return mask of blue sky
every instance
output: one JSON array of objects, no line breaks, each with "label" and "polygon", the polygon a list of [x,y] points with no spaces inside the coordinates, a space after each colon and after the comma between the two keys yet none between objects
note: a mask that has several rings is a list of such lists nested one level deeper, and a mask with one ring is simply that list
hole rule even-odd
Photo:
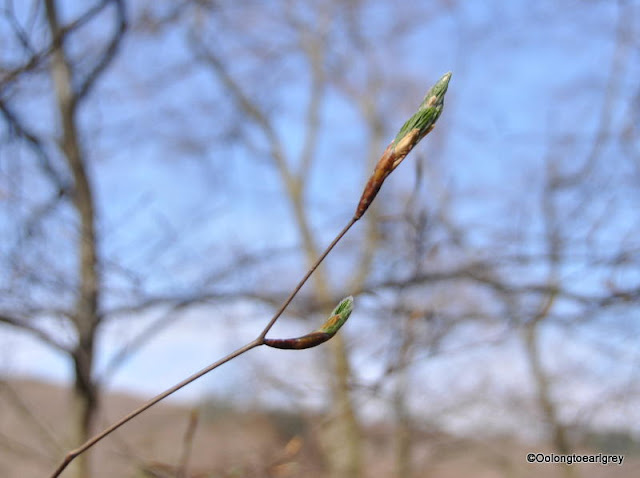
[{"label": "blue sky", "polygon": [[[538,207],[544,160],[553,138],[560,141],[567,132],[574,135],[571,145],[558,150],[561,170],[579,166],[588,152],[592,133],[598,125],[612,63],[618,8],[616,2],[464,2],[425,20],[425,26],[393,48],[393,67],[404,74],[399,80],[389,73],[383,80],[382,102],[401,101],[386,117],[389,140],[426,91],[446,71],[453,70],[445,110],[435,131],[410,159],[424,161],[428,176],[450,193],[458,225],[466,230],[473,246],[486,253],[507,246],[494,243],[497,234],[521,230],[535,249],[541,230]],[[184,32],[177,31],[155,36],[140,35],[127,39],[117,62],[82,115],[90,152],[103,229],[109,233],[102,252],[145,276],[152,290],[187,291],[208,261],[229,259],[239,250],[295,247],[299,240],[273,168],[242,145],[232,141],[215,144],[216,135],[224,136],[233,109],[210,72],[189,69]],[[270,315],[264,308],[235,303],[232,307],[210,306],[192,310],[162,333],[114,375],[111,387],[148,395],[158,392],[252,338]],[[330,90],[322,114],[323,128],[308,198],[309,211],[320,242],[327,243],[351,214],[364,181],[362,162],[366,138],[356,110],[338,91]],[[71,370],[68,361],[15,331],[0,329],[0,365],[7,373],[68,382]],[[613,203],[605,233],[596,239],[603,244],[637,229],[637,195],[633,197],[623,156],[614,142],[606,145],[614,167],[600,166],[596,182],[600,188],[613,187],[602,196]],[[300,150],[299,115],[306,100],[304,73],[274,92],[268,81],[251,92],[271,96],[274,104],[284,95],[290,108],[277,110],[278,131],[290,153]],[[179,396],[192,398],[242,381],[237,378],[254,373],[256,363],[272,357],[261,351],[192,385]],[[100,344],[99,370],[123,341],[144,327],[145,317],[108,324]],[[623,57],[616,102],[625,106],[640,74],[638,52],[620,52]],[[415,169],[408,161],[390,177],[379,200],[402,197],[414,182]],[[274,267],[273,281],[284,289],[298,277],[286,268],[299,265],[296,256]],[[182,244],[177,254],[148,254],[148,246],[168,234]],[[33,124],[44,128],[52,119],[45,97],[32,99]],[[520,383],[516,376],[526,372],[523,364],[497,374],[504,383]],[[580,277],[580,269],[566,271],[588,288],[600,285],[598,274]],[[475,351],[452,358],[457,367],[467,367],[479,360]],[[507,344],[503,350],[483,356],[489,366],[509,355],[514,344]],[[278,332],[304,332],[306,325],[282,319]],[[361,353],[362,376],[379,372],[366,353]],[[390,3],[366,20],[374,26],[393,10]],[[299,359],[310,369],[318,366],[316,351]],[[273,367],[285,375],[297,373],[274,357]],[[611,119],[612,132],[625,123],[624,114]],[[637,283],[637,274],[628,273],[619,284]],[[124,283],[115,273],[108,278],[113,289]],[[628,359],[639,363],[637,351],[629,344]],[[434,388],[448,384],[447,377],[436,375]],[[353,75],[367,75],[356,60]],[[264,139],[252,132],[256,146],[264,146]],[[638,247],[638,238],[629,237],[630,248]],[[621,370],[622,381],[635,371]],[[329,261],[329,267],[340,270],[337,260]],[[391,212],[401,203],[389,200]],[[304,382],[312,391],[315,382]],[[155,96],[159,84],[163,95]],[[7,171],[4,158],[0,170]]]}]

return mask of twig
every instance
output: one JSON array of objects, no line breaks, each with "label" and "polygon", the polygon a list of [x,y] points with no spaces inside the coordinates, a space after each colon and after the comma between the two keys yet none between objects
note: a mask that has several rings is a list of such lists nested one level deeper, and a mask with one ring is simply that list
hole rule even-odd
[{"label": "twig", "polygon": [[183,443],[183,447],[176,474],[176,478],[188,478],[188,466],[192,451],[194,438],[199,416],[198,411],[194,409],[190,415],[188,426],[185,432]]},{"label": "twig", "polygon": [[347,320],[353,308],[353,300],[350,296],[341,301],[324,324],[314,332],[301,337],[290,339],[266,339],[267,334],[306,282],[335,246],[349,230],[364,214],[378,193],[385,179],[400,163],[422,138],[432,130],[444,107],[444,98],[452,73],[447,73],[429,90],[417,111],[403,126],[400,131],[384,152],[366,185],[354,215],[309,269],[261,332],[255,339],[161,393],[130,413],[77,448],[69,452],[50,478],[57,478],[74,459],[120,427],[151,407],[209,372],[258,346],[265,345],[277,348],[298,349],[314,347],[330,339]]},{"label": "twig", "polygon": [[218,367],[253,348],[262,344],[259,340],[254,340],[184,380],[153,398],[118,421],[89,440],[79,447],[69,452],[66,456],[63,461],[50,477],[55,478],[59,476],[62,472],[74,459],[120,427],[141,413],[185,386]]}]

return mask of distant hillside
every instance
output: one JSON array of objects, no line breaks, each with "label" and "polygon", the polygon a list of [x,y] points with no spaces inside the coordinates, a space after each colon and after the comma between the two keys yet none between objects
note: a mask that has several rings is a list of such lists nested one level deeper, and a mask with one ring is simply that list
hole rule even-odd
[{"label": "distant hillside", "polygon": [[[178,465],[184,462],[190,477],[275,477],[324,477],[324,468],[315,438],[323,417],[304,416],[284,411],[237,411],[231,404],[211,401],[194,409],[173,404],[161,404],[145,413],[92,449],[94,477],[156,478],[175,477]],[[25,380],[0,383],[0,478],[46,477],[73,444],[66,442],[69,405],[68,392],[57,386]],[[523,445],[509,439],[480,439],[472,437],[456,437],[418,426],[412,438],[415,448],[413,458],[419,476],[445,478],[472,476],[477,478],[506,477],[564,476],[562,465],[533,465],[526,462],[527,451],[544,451],[542,446]],[[394,430],[390,424],[377,424],[367,428],[367,478],[393,477]],[[573,465],[581,477],[640,477],[640,461],[632,439],[627,436],[624,465]],[[119,394],[109,394],[104,401],[101,424],[106,425],[142,403],[141,399]],[[606,437],[591,433],[585,446],[605,448],[612,442],[598,443]],[[192,437],[186,436],[191,423]]]}]

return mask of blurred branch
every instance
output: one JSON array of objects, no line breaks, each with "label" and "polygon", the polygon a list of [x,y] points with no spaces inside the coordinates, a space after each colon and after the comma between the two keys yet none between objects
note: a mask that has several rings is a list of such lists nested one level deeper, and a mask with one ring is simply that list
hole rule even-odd
[{"label": "blurred branch", "polygon": [[0,78],[0,95],[15,81],[23,74],[32,70],[40,66],[53,52],[57,48],[65,41],[66,36],[85,25],[101,12],[108,5],[113,2],[122,3],[122,0],[101,0],[88,9],[73,21],[66,25],[60,26],[52,37],[50,44],[38,52],[34,52],[22,65],[11,69]]},{"label": "blurred branch", "polygon": [[51,335],[29,323],[28,319],[20,318],[0,312],[0,323],[4,323],[17,329],[22,330],[27,332],[44,343],[59,351],[69,353],[70,349],[64,344],[58,341]]},{"label": "blurred branch", "polygon": [[198,424],[198,420],[199,416],[198,411],[194,409],[190,414],[188,425],[184,437],[182,445],[182,450],[177,469],[176,478],[187,478],[190,476],[188,472],[188,466],[192,451],[195,432]]},{"label": "blurred branch", "polygon": [[279,140],[276,132],[269,121],[256,102],[251,100],[248,95],[244,92],[240,85],[231,75],[226,67],[218,57],[209,49],[204,44],[204,43],[192,33],[190,40],[194,48],[196,58],[203,61],[214,70],[217,76],[229,91],[242,110],[252,121],[256,123],[265,136],[271,149],[270,153],[282,175],[286,178],[286,185],[289,186],[294,183],[294,178],[287,164],[283,147]]},{"label": "blurred branch", "polygon": [[234,299],[250,296],[245,294],[203,293],[190,297],[166,296],[147,299],[132,306],[115,309],[109,312],[109,316],[122,315],[130,316],[141,313],[151,308],[164,305],[169,306],[169,310],[150,323],[131,339],[123,343],[112,356],[96,380],[103,385],[122,365],[167,327],[176,323],[175,313],[198,303],[202,303],[214,299]]},{"label": "blurred branch", "polygon": [[[3,10],[5,16],[15,36],[24,50],[33,55],[35,50],[29,39],[28,34],[23,28],[18,19],[15,12],[13,1],[6,1]],[[38,10],[39,4],[35,1],[32,8],[32,13],[31,18],[35,17],[34,13]]]},{"label": "blurred branch", "polygon": [[627,47],[626,42],[635,17],[633,12],[634,8],[633,2],[628,2],[624,0],[618,0],[617,5],[617,20],[615,44],[615,49],[610,66],[608,79],[602,100],[602,104],[590,152],[588,153],[584,162],[575,172],[564,174],[556,179],[558,187],[567,188],[577,183],[591,171],[602,152],[610,135],[611,124],[614,112],[614,105],[620,91],[625,68],[630,64],[628,57],[632,49]]},{"label": "blurred branch", "polygon": [[35,153],[39,166],[57,188],[60,196],[69,192],[69,186],[68,181],[64,179],[61,173],[56,170],[50,157],[46,150],[42,141],[36,134],[32,132],[25,126],[11,109],[4,99],[0,98],[0,110],[11,131],[19,137],[23,138]]},{"label": "blurred branch", "polygon": [[96,81],[101,75],[107,67],[113,60],[121,43],[127,26],[126,20],[124,0],[111,0],[115,6],[117,14],[117,24],[115,33],[113,33],[107,46],[99,56],[93,67],[80,83],[76,92],[76,101],[80,101],[90,92]]},{"label": "blurred branch", "polygon": [[311,79],[308,89],[310,98],[305,113],[305,130],[302,149],[300,155],[298,178],[302,187],[306,181],[313,162],[313,157],[316,150],[320,125],[321,102],[324,96],[326,88],[326,75],[324,69],[324,63],[326,55],[326,33],[330,24],[330,15],[323,14],[318,26],[319,32],[310,32],[294,18],[292,14],[288,14],[289,21],[295,25],[299,36],[301,49],[305,54],[305,58],[308,62],[311,74]]},{"label": "blurred branch", "polygon": [[537,284],[518,285],[499,279],[493,274],[488,274],[492,264],[479,262],[466,265],[459,268],[441,271],[423,272],[400,279],[383,280],[371,282],[356,292],[357,294],[371,292],[381,289],[393,289],[430,283],[463,280],[471,281],[487,286],[497,292],[508,295],[542,294],[547,295],[554,293],[560,298],[567,299],[583,305],[600,308],[640,300],[640,286],[615,290],[608,294],[595,295],[582,294],[545,283]]},{"label": "blurred branch", "polygon": [[[310,224],[305,213],[303,192],[305,176],[312,160],[311,151],[306,151],[305,147],[312,147],[316,140],[319,123],[319,113],[321,92],[309,89],[311,98],[307,111],[307,120],[311,122],[306,125],[301,169],[300,173],[296,174],[287,160],[282,143],[272,122],[260,109],[256,101],[251,100],[237,80],[233,78],[225,65],[213,52],[206,48],[201,40],[192,35],[191,40],[198,58],[204,61],[212,69],[216,76],[230,92],[242,111],[254,122],[265,136],[269,145],[271,158],[275,165],[284,186],[288,194],[289,202],[294,214],[295,222],[302,237],[303,247],[310,264],[318,254],[318,250]],[[310,60],[312,67],[312,86],[317,88],[322,78],[321,61],[319,47],[315,43]],[[329,299],[326,290],[326,281],[321,270],[316,278],[316,283],[323,291],[324,299]]]}]

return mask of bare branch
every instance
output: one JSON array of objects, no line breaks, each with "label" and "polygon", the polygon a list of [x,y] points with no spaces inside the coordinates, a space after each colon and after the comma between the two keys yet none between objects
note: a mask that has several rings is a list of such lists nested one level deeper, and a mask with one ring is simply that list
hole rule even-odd
[{"label": "bare branch", "polygon": [[58,46],[64,42],[66,36],[84,25],[97,15],[110,3],[115,0],[101,0],[94,5],[72,22],[65,26],[60,27],[55,35],[53,35],[50,44],[40,51],[35,53],[25,62],[20,66],[13,69],[0,79],[0,94],[23,74],[39,67],[51,54]]},{"label": "bare branch", "polygon": [[99,77],[114,59],[122,40],[127,27],[125,8],[123,0],[112,0],[115,5],[117,12],[117,25],[116,30],[113,34],[109,43],[96,62],[94,66],[77,88],[76,95],[76,101],[81,101],[90,91]]},{"label": "bare branch", "polygon": [[566,174],[558,178],[558,185],[564,188],[573,186],[591,171],[604,148],[608,137],[610,136],[611,124],[614,112],[614,106],[618,93],[623,85],[624,71],[630,63],[629,57],[632,52],[632,48],[627,48],[625,43],[633,24],[634,15],[632,2],[626,2],[620,1],[617,7],[617,20],[615,44],[615,51],[613,55],[609,71],[609,75],[598,119],[597,127],[590,150],[583,164],[574,172]]},{"label": "bare branch", "polygon": [[0,323],[4,323],[17,329],[22,330],[27,332],[45,344],[50,346],[55,349],[66,353],[70,353],[70,349],[64,344],[53,337],[46,332],[29,323],[27,319],[15,317],[4,312],[0,312]]},{"label": "bare branch", "polygon": [[42,140],[25,126],[2,98],[0,98],[0,111],[14,133],[18,136],[24,139],[35,153],[39,166],[57,188],[60,195],[68,193],[69,186],[68,181],[64,179],[61,173],[56,170],[50,157],[46,150]]},{"label": "bare branch", "polygon": [[285,178],[285,186],[290,187],[296,182],[292,173],[287,163],[284,150],[276,132],[264,113],[260,109],[254,100],[253,102],[243,90],[237,81],[231,76],[223,62],[194,35],[190,37],[197,58],[206,62],[211,68],[229,91],[242,110],[248,115],[250,119],[256,123],[265,136],[269,144],[271,155],[279,171]]},{"label": "bare branch", "polygon": [[306,54],[311,72],[311,82],[309,86],[309,101],[305,114],[305,135],[301,152],[298,179],[304,184],[313,162],[314,151],[316,150],[320,123],[320,116],[321,104],[326,88],[326,77],[324,69],[324,61],[326,53],[326,46],[324,38],[317,38],[325,33],[329,16],[324,14],[320,29],[322,33],[318,35],[309,35],[302,25],[298,27],[302,49]]},{"label": "bare branch", "polygon": [[551,285],[545,282],[518,285],[502,280],[494,275],[487,272],[491,264],[481,263],[472,263],[458,268],[440,271],[423,272],[400,279],[385,280],[372,282],[353,292],[357,294],[365,293],[387,288],[392,289],[404,288],[408,286],[413,286],[440,282],[461,281],[468,281],[488,287],[498,293],[508,296],[532,294],[547,296],[553,294],[560,298],[565,299],[590,308],[599,309],[615,306],[640,300],[640,287],[631,287],[627,289],[612,290],[607,294],[593,295],[577,293],[557,285]]},{"label": "bare branch", "polygon": [[6,1],[4,11],[11,27],[16,37],[24,50],[33,55],[35,52],[34,48],[29,39],[27,34],[18,20],[15,13],[13,3],[12,1]]}]

